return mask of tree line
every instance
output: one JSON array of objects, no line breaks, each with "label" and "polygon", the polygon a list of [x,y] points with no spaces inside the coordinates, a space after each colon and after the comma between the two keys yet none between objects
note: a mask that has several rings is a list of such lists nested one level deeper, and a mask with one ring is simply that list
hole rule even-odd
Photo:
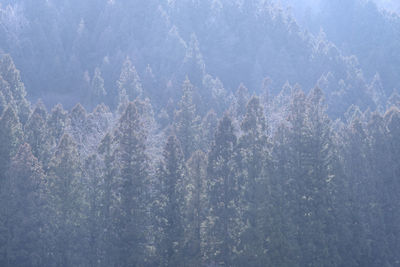
[{"label": "tree line", "polygon": [[384,112],[362,111],[354,105],[340,119],[333,121],[327,115],[323,92],[318,86],[306,93],[297,86],[287,86],[278,96],[272,97],[267,90],[259,96],[253,95],[242,85],[224,110],[201,114],[195,100],[195,90],[188,79],[183,82],[181,98],[178,104],[160,111],[154,111],[149,100],[138,95],[130,96],[123,93],[128,88],[121,83],[119,107],[114,111],[101,104],[89,113],[78,103],[70,112],[57,105],[49,113],[41,102],[33,106],[25,99],[25,88],[10,57],[4,56],[0,63],[0,266],[394,266],[399,263],[400,233],[400,110],[400,97],[395,94],[390,98]]}]

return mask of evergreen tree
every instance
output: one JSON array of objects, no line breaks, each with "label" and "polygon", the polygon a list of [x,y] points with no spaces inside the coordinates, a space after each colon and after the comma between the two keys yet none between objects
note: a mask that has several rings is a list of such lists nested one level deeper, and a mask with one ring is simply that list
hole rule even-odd
[{"label": "evergreen tree", "polygon": [[19,71],[17,70],[13,61],[10,55],[5,55],[0,57],[0,79],[2,78],[6,83],[9,87],[11,94],[12,100],[14,100],[16,105],[15,108],[20,121],[23,125],[27,120],[30,113],[30,105],[26,98],[26,93],[24,84],[22,83]]},{"label": "evergreen tree", "polygon": [[182,97],[179,103],[179,110],[176,111],[174,121],[174,129],[177,137],[181,143],[185,159],[188,159],[198,146],[198,124],[199,119],[196,114],[196,110],[192,100],[193,92],[193,86],[187,77],[182,86],[183,92]]},{"label": "evergreen tree", "polygon": [[185,251],[185,255],[187,255],[188,261],[187,265],[194,266],[201,266],[204,255],[204,238],[205,232],[202,223],[204,222],[208,205],[206,193],[206,179],[207,161],[206,154],[201,151],[196,151],[188,161],[187,166],[188,173],[186,178],[187,190],[186,211],[184,212],[186,216],[186,229],[187,243]]},{"label": "evergreen tree", "polygon": [[219,264],[232,265],[236,258],[238,239],[241,233],[241,229],[239,220],[240,216],[240,211],[237,205],[239,198],[237,178],[234,157],[236,152],[237,140],[232,123],[231,118],[225,115],[219,123],[211,150],[208,157],[207,176],[207,196],[209,200],[209,213],[206,220],[207,227],[206,248],[207,259],[210,263]]},{"label": "evergreen tree", "polygon": [[161,238],[158,242],[158,248],[160,256],[160,265],[165,266],[170,266],[185,265],[185,260],[183,251],[184,247],[184,218],[183,214],[185,206],[184,204],[185,198],[184,176],[186,171],[182,152],[178,141],[175,136],[170,136],[167,141],[163,155],[163,161],[159,170],[160,185],[161,185],[158,204],[159,203],[157,220],[161,228]]},{"label": "evergreen tree", "polygon": [[137,106],[137,102],[131,102],[127,107],[119,122],[115,135],[115,140],[117,144],[117,158],[119,171],[118,178],[118,182],[115,194],[119,196],[115,209],[114,220],[115,238],[114,242],[117,252],[113,263],[120,266],[141,265],[145,264],[146,258],[147,231],[148,207],[148,157],[145,151],[147,134],[144,129],[143,123]]},{"label": "evergreen tree", "polygon": [[74,107],[68,115],[67,120],[67,124],[66,131],[73,139],[77,146],[79,153],[85,156],[89,154],[89,147],[88,149],[89,144],[88,139],[89,139],[88,132],[88,126],[87,115],[86,111],[82,105],[79,103],[74,106]]},{"label": "evergreen tree", "polygon": [[114,213],[118,203],[116,191],[118,183],[117,182],[117,171],[115,161],[115,145],[113,142],[113,138],[111,134],[107,134],[101,142],[98,151],[102,159],[101,171],[101,177],[102,183],[100,191],[101,191],[100,208],[100,221],[102,229],[102,245],[101,249],[102,255],[102,266],[108,266],[112,265],[113,256],[116,250],[113,245],[114,240],[113,238],[116,233],[115,225],[113,223],[113,218],[118,214]]},{"label": "evergreen tree", "polygon": [[139,75],[138,74],[129,57],[127,57],[123,63],[119,79],[117,82],[117,84],[119,91],[120,98],[121,100],[121,95],[126,94],[128,98],[128,100],[132,101],[138,97],[142,96],[143,91]]},{"label": "evergreen tree", "polygon": [[57,104],[52,110],[50,115],[49,116],[47,124],[48,124],[48,130],[51,137],[54,138],[56,143],[58,144],[62,136],[63,136],[66,125],[67,117],[67,113],[63,108],[61,104]]},{"label": "evergreen tree", "polygon": [[82,263],[84,249],[86,246],[86,237],[83,226],[84,224],[84,203],[82,174],[78,151],[75,144],[70,136],[65,134],[62,138],[52,159],[50,165],[50,170],[48,180],[48,189],[49,194],[48,199],[50,213],[49,222],[50,223],[48,237],[50,244],[48,253],[52,256],[51,261],[58,266],[70,266]]},{"label": "evergreen tree", "polygon": [[240,153],[239,169],[241,170],[240,179],[240,191],[243,192],[241,203],[244,209],[244,215],[243,220],[246,225],[246,229],[241,238],[242,245],[245,253],[243,260],[247,263],[254,266],[258,266],[262,265],[263,257],[265,253],[264,242],[267,238],[265,235],[268,229],[266,216],[269,212],[268,207],[269,194],[270,190],[268,187],[268,177],[271,171],[270,143],[267,136],[267,127],[266,120],[262,106],[258,97],[252,97],[247,105],[247,110],[242,122],[241,127],[243,134],[239,140],[238,149]]},{"label": "evergreen tree", "polygon": [[203,119],[201,125],[201,137],[202,141],[201,144],[203,151],[208,151],[210,148],[214,138],[216,129],[218,124],[218,118],[216,114],[213,110],[210,110],[207,114]]},{"label": "evergreen tree", "polygon": [[86,229],[88,237],[88,253],[87,257],[90,266],[98,266],[99,264],[104,262],[104,246],[103,244],[104,240],[102,210],[103,184],[99,159],[96,155],[91,155],[86,160],[84,164],[84,175],[88,205],[87,210],[84,211],[87,216]]},{"label": "evergreen tree", "polygon": [[37,159],[40,161],[46,170],[50,160],[52,151],[54,144],[54,138],[50,134],[48,129],[47,120],[47,112],[43,103],[39,101],[24,127],[25,137],[27,143],[29,143],[32,149],[32,152]]},{"label": "evergreen tree", "polygon": [[90,85],[90,96],[89,103],[90,107],[94,107],[98,104],[102,103],[106,99],[104,98],[107,94],[106,91],[104,87],[104,80],[102,76],[101,72],[99,68],[95,68],[94,74]]},{"label": "evergreen tree", "polygon": [[2,115],[0,119],[0,185],[5,178],[5,175],[8,169],[10,162],[12,158],[16,153],[19,146],[23,142],[23,137],[22,128],[18,118],[13,108],[9,106]]},{"label": "evergreen tree", "polygon": [[44,266],[44,256],[43,252],[45,241],[43,234],[44,224],[43,209],[44,205],[43,193],[44,185],[44,173],[38,161],[33,155],[28,144],[25,144],[20,147],[18,152],[11,162],[9,171],[7,173],[7,183],[1,187],[0,194],[0,199],[2,199],[2,206],[0,218],[1,231],[4,238],[0,238],[0,249],[1,253],[0,264],[3,266]]}]

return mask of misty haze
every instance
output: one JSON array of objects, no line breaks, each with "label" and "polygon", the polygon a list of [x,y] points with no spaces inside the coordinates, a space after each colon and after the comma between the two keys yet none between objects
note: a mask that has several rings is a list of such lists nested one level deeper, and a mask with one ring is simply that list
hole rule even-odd
[{"label": "misty haze", "polygon": [[171,267],[263,266],[292,267],[359,266],[400,267],[400,1],[393,0],[28,0],[0,0],[0,267],[113,267],[160,266]]}]

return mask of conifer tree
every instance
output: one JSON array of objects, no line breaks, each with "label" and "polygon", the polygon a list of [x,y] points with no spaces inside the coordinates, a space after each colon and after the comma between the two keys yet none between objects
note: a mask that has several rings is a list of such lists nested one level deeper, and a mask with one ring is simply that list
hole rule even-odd
[{"label": "conifer tree", "polygon": [[167,141],[163,154],[163,161],[159,170],[159,174],[161,189],[160,187],[158,214],[157,219],[160,223],[161,231],[161,238],[158,242],[158,252],[161,257],[160,265],[165,266],[169,266],[184,265],[184,255],[183,251],[184,247],[184,218],[183,214],[185,206],[185,189],[184,185],[185,167],[183,155],[178,141],[175,136],[170,136]]},{"label": "conifer tree", "polygon": [[23,144],[19,149],[15,157],[12,159],[9,170],[6,175],[8,180],[7,184],[2,186],[0,192],[0,198],[2,202],[0,225],[6,228],[6,232],[2,231],[2,235],[6,240],[1,237],[0,246],[1,255],[0,260],[1,266],[43,266],[45,258],[43,252],[45,241],[43,234],[44,224],[44,187],[44,173],[39,162],[33,155],[28,144]]},{"label": "conifer tree", "polygon": [[66,132],[72,137],[74,141],[77,146],[79,152],[83,155],[89,155],[88,133],[88,129],[87,115],[86,111],[82,105],[79,103],[74,106],[74,107],[68,115],[67,119],[67,123]]},{"label": "conifer tree", "polygon": [[5,178],[5,175],[8,169],[10,162],[12,158],[16,153],[19,146],[23,142],[23,137],[22,128],[18,118],[13,108],[9,106],[2,115],[0,119],[0,185]]},{"label": "conifer tree", "polygon": [[115,213],[118,202],[116,191],[118,183],[117,182],[117,171],[115,161],[115,143],[113,142],[113,138],[111,134],[107,134],[103,139],[100,144],[98,151],[102,159],[101,171],[100,169],[102,183],[101,188],[101,197],[100,201],[101,205],[100,214],[102,231],[103,233],[101,237],[102,241],[102,245],[101,249],[103,258],[102,257],[103,266],[108,266],[112,265],[113,255],[115,252],[115,248],[113,245],[113,237],[116,231],[112,218],[118,214]]},{"label": "conifer tree", "polygon": [[225,115],[219,123],[211,150],[208,157],[207,176],[207,196],[209,200],[209,211],[206,222],[208,230],[206,241],[207,247],[206,249],[207,259],[210,263],[230,265],[234,262],[237,255],[235,249],[237,247],[238,237],[241,233],[241,229],[239,220],[240,216],[240,211],[238,207],[238,202],[239,198],[237,178],[234,157],[236,152],[237,140],[232,123],[231,118]]},{"label": "conifer tree", "polygon": [[240,177],[240,187],[242,194],[240,202],[244,210],[244,216],[242,219],[246,225],[246,229],[241,239],[244,247],[244,260],[251,265],[260,265],[264,255],[264,240],[267,239],[266,232],[269,230],[267,226],[267,214],[271,213],[268,209],[269,204],[268,202],[269,198],[268,177],[271,171],[270,143],[267,136],[267,127],[266,120],[262,106],[258,97],[252,97],[247,105],[247,110],[242,122],[241,127],[243,134],[239,140],[238,151],[240,151],[239,168],[241,170]]},{"label": "conifer tree", "polygon": [[48,128],[50,136],[55,139],[55,143],[58,144],[62,136],[63,136],[66,125],[67,117],[67,113],[63,108],[61,104],[59,104],[54,107],[49,115],[47,125],[48,123]]},{"label": "conifer tree", "polygon": [[115,135],[116,149],[119,171],[115,194],[119,196],[115,209],[114,229],[116,230],[114,243],[117,251],[114,264],[122,266],[133,265],[142,265],[146,261],[145,252],[147,239],[148,199],[148,157],[145,151],[147,134],[144,129],[143,123],[136,102],[130,102],[127,107],[119,122]]},{"label": "conifer tree", "polygon": [[181,99],[179,103],[179,110],[176,111],[174,121],[174,128],[176,135],[179,140],[181,144],[185,159],[188,159],[197,147],[198,143],[198,127],[199,119],[196,113],[195,105],[194,105],[192,100],[193,94],[193,86],[187,77],[182,86],[183,94]]},{"label": "conifer tree", "polygon": [[13,61],[10,55],[5,55],[0,57],[0,79],[2,78],[6,83],[9,87],[11,94],[12,100],[16,101],[15,102],[16,106],[14,107],[21,123],[21,124],[25,124],[29,116],[30,112],[30,105],[26,98],[26,93],[24,84],[22,83],[19,71],[17,70]]},{"label": "conifer tree", "polygon": [[210,110],[207,114],[203,119],[201,125],[201,137],[202,141],[201,143],[201,147],[203,151],[208,151],[210,148],[214,138],[216,129],[218,124],[218,118],[214,110]]},{"label": "conifer tree", "polygon": [[84,220],[84,203],[82,173],[78,151],[75,144],[70,136],[65,134],[62,138],[51,161],[48,182],[48,189],[49,194],[48,199],[50,214],[49,221],[50,227],[48,235],[50,245],[48,253],[53,256],[52,261],[59,266],[69,266],[78,264],[83,259],[82,254],[86,246],[83,226]]},{"label": "conifer tree", "polygon": [[119,90],[119,94],[120,96],[125,93],[130,101],[134,100],[138,97],[142,96],[143,91],[139,75],[138,74],[129,57],[127,57],[124,62],[121,71],[119,79],[117,82],[117,85]]},{"label": "conifer tree", "polygon": [[27,122],[24,127],[25,136],[26,142],[30,144],[32,152],[37,159],[40,161],[46,170],[50,159],[51,155],[54,144],[54,138],[50,135],[47,123],[47,112],[43,103],[42,102],[38,102],[33,112],[30,116]]},{"label": "conifer tree", "polygon": [[90,96],[89,103],[92,108],[101,103],[105,101],[105,98],[104,98],[107,94],[104,85],[104,80],[102,76],[101,71],[99,68],[95,68],[94,74],[92,79],[91,82],[90,87],[91,91],[90,92]]},{"label": "conifer tree", "polygon": [[206,154],[201,151],[196,151],[188,161],[187,166],[188,174],[187,172],[186,182],[188,190],[187,195],[185,217],[186,215],[186,228],[187,244],[185,250],[185,255],[187,255],[188,261],[188,265],[199,266],[203,263],[204,243],[203,244],[205,232],[202,225],[205,219],[206,211],[208,204],[206,193],[206,175],[207,161]]},{"label": "conifer tree", "polygon": [[87,222],[85,223],[88,239],[88,254],[87,256],[90,266],[97,266],[99,262],[104,263],[104,255],[103,246],[104,239],[102,211],[103,181],[102,182],[100,163],[99,159],[96,154],[90,156],[85,160],[84,169],[85,190],[86,198],[88,202],[87,210],[83,211],[87,214]]}]

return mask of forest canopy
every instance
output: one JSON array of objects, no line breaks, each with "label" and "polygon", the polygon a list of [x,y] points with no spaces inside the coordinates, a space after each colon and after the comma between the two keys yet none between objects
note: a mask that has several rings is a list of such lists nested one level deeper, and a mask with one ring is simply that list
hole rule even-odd
[{"label": "forest canopy", "polygon": [[397,266],[400,262],[400,97],[400,6],[395,1],[331,0],[234,0],[168,0],[129,1],[113,0],[80,1],[30,0],[1,0],[0,5],[0,266]]}]

